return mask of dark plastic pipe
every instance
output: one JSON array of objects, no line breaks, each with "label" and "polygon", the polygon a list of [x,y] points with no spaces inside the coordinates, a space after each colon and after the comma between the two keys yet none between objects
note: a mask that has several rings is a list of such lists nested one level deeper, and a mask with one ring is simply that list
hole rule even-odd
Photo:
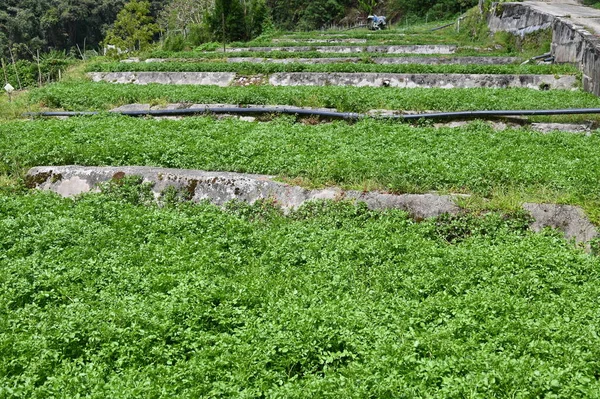
[{"label": "dark plastic pipe", "polygon": [[[218,114],[251,115],[277,114],[311,116],[315,116],[333,119],[356,120],[370,118],[378,119],[405,120],[434,119],[462,119],[519,116],[537,116],[570,115],[600,114],[600,108],[570,109],[540,110],[506,110],[472,111],[445,112],[402,115],[372,115],[356,113],[348,113],[332,111],[309,110],[311,109],[253,107],[248,108],[240,107],[207,107],[205,108],[197,108],[170,110],[126,111],[117,111],[112,113],[135,117],[148,116],[162,117],[169,116],[183,116],[198,115],[207,113]],[[54,112],[25,113],[25,116],[58,117],[89,116],[99,114],[99,112],[73,112],[60,111]]]}]

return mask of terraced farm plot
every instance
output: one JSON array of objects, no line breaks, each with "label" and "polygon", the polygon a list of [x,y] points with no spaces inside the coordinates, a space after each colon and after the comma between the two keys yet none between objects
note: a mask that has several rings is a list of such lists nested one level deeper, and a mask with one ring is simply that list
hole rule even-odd
[{"label": "terraced farm plot", "polygon": [[[345,397],[520,397],[597,397],[600,390],[598,283],[600,275],[596,226],[600,223],[600,155],[596,116],[549,116],[490,120],[442,120],[405,123],[379,120],[377,115],[453,111],[600,108],[600,99],[579,89],[581,77],[572,66],[523,63],[522,55],[490,47],[490,43],[467,43],[464,36],[415,30],[290,33],[249,43],[233,43],[226,53],[200,49],[179,53],[155,51],[123,63],[101,58],[80,66],[64,80],[20,95],[0,122],[0,397],[31,398],[62,397],[266,397],[270,398]],[[356,121],[264,114],[247,117],[207,115],[135,118],[115,114],[124,109],[175,111],[209,106],[252,107],[260,105],[294,112],[291,106],[366,114]],[[453,54],[368,54],[368,46],[441,46],[450,44]],[[101,114],[61,119],[13,117],[24,102],[34,111],[97,111]],[[344,74],[378,75],[371,88],[332,84],[332,77]],[[418,217],[428,204],[423,198],[448,201],[450,211],[433,218]],[[445,82],[452,77],[457,82],[486,78],[498,83],[475,88],[450,88]],[[172,73],[225,77],[219,81],[170,81]],[[272,84],[278,74],[307,76],[297,84]],[[154,181],[128,172],[130,166],[153,167]],[[430,83],[427,88],[405,84],[408,73]],[[84,73],[123,74],[119,79],[101,77],[92,82]],[[338,45],[362,50],[343,53],[327,52]],[[316,86],[307,84],[318,75],[328,80]],[[403,203],[402,209],[385,209],[388,203]],[[303,51],[270,51],[281,46]],[[157,83],[139,79],[151,73]],[[569,81],[561,90],[552,84]]]}]

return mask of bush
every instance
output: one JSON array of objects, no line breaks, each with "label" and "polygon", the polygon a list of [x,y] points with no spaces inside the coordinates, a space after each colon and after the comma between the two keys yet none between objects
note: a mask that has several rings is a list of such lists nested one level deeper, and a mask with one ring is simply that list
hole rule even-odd
[{"label": "bush", "polygon": [[211,40],[210,31],[206,25],[195,24],[190,26],[188,35],[187,39],[190,45],[194,46],[198,46]]},{"label": "bush", "polygon": [[167,51],[183,51],[185,47],[185,39],[183,35],[181,34],[173,34],[167,36],[163,44],[163,49]]}]

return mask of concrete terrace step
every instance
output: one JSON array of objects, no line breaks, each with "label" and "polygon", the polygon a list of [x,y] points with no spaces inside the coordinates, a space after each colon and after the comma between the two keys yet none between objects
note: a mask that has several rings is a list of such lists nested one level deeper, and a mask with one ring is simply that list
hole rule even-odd
[{"label": "concrete terrace step", "polygon": [[[375,64],[396,64],[400,65],[411,64],[436,65],[447,65],[451,64],[466,65],[503,65],[519,63],[522,59],[518,57],[476,56],[450,57],[441,57],[429,56],[425,57],[411,56],[404,57],[368,57],[369,61]],[[310,64],[356,63],[364,62],[364,59],[359,57],[340,57],[318,58],[284,58],[280,59],[276,58],[252,57],[229,57],[224,60],[228,63],[268,63],[289,64],[293,63]],[[217,60],[203,59],[175,58],[150,58],[143,61],[145,63],[190,62],[188,63],[209,62],[214,62]],[[122,60],[121,63],[129,63],[131,64],[143,62],[139,58],[131,58],[130,59]]]},{"label": "concrete terrace step", "polygon": [[215,85],[223,87],[228,86],[234,81],[237,73],[223,72],[110,72],[106,73],[102,72],[91,72],[87,75],[95,82],[101,81],[122,84],[136,84],[140,85],[153,84],[192,85]]},{"label": "concrete terrace step", "polygon": [[315,51],[323,53],[369,53],[392,54],[455,54],[459,47],[455,45],[393,45],[391,46],[301,46],[279,47],[260,47],[230,48],[226,49],[226,53],[247,52],[268,52],[275,51],[298,52],[304,52]]},{"label": "concrete terrace step", "polygon": [[[573,76],[533,75],[498,75],[476,74],[405,74],[383,73],[274,73],[268,78],[268,83],[274,86],[324,86],[328,85],[341,86],[370,87],[421,88],[496,88],[517,87],[535,89],[556,89],[571,90],[577,88],[577,78]],[[133,84],[144,85],[148,84],[197,85],[215,85],[223,87],[238,83],[250,81],[254,84],[265,84],[264,77],[237,77],[236,73],[210,72],[92,72],[87,75],[95,82],[101,81],[122,84]]]},{"label": "concrete terrace step", "polygon": [[[411,64],[436,65],[456,64],[461,65],[492,65],[515,64],[521,60],[517,57],[393,57],[375,57],[369,59],[375,64],[396,64],[400,65]],[[362,62],[361,58],[354,57],[342,58],[289,58],[285,59],[242,57],[227,58],[227,63],[271,63],[288,64],[292,63],[313,64],[346,63],[350,62],[353,63]]]},{"label": "concrete terrace step", "polygon": [[452,197],[432,194],[413,194],[397,195],[375,192],[366,193],[355,191],[345,191],[335,187],[319,190],[309,190],[275,181],[272,176],[222,172],[211,172],[195,170],[168,169],[149,167],[96,167],[65,166],[61,167],[39,167],[31,169],[28,174],[29,187],[53,191],[65,197],[70,197],[96,190],[99,183],[122,179],[126,176],[141,176],[145,181],[154,184],[152,189],[157,199],[169,187],[185,192],[193,202],[208,200],[218,205],[223,205],[232,200],[237,200],[253,203],[259,200],[273,200],[284,209],[294,209],[311,200],[334,200],[347,199],[365,202],[372,209],[403,209],[416,218],[421,219],[460,212],[460,208],[455,204]]},{"label": "concrete terrace step", "polygon": [[574,89],[577,84],[577,78],[573,76],[535,75],[499,75],[477,74],[404,74],[382,73],[300,73],[275,73],[269,76],[269,84],[276,86],[325,86],[329,85],[338,86],[373,87],[418,88],[500,88],[515,87],[535,89]]},{"label": "concrete terrace step", "polygon": [[[95,167],[73,166],[45,166],[33,168],[29,171],[26,180],[30,188],[53,191],[66,198],[98,190],[98,183],[120,180],[127,176],[141,176],[145,182],[151,183],[154,195],[158,199],[165,190],[170,187],[184,194],[185,198],[196,202],[207,200],[217,205],[223,205],[230,201],[235,200],[251,203],[261,200],[272,200],[285,210],[296,209],[307,201],[322,200],[350,200],[366,203],[369,208],[378,210],[391,209],[400,209],[409,213],[413,218],[420,220],[447,214],[457,214],[462,210],[454,201],[459,196],[430,194],[407,194],[397,195],[378,192],[345,191],[336,187],[312,190],[275,181],[273,176],[194,170],[168,169],[149,167]],[[598,231],[579,207],[564,205],[525,203],[523,207],[534,219],[531,229],[538,232],[549,226],[558,229],[564,233],[567,238],[574,239],[580,243],[588,243],[598,236]]]}]

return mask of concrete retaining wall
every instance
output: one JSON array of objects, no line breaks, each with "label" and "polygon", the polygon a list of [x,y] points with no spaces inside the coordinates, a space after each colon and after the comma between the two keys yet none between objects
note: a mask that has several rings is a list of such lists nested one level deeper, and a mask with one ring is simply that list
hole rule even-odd
[{"label": "concrete retaining wall", "polygon": [[94,82],[98,82],[102,81],[114,83],[128,83],[142,85],[154,83],[159,84],[183,85],[187,84],[196,85],[206,85],[229,86],[236,77],[236,73],[220,72],[111,72],[107,73],[103,72],[93,72],[88,74]]},{"label": "concrete retaining wall", "polygon": [[169,169],[146,167],[93,167],[64,166],[60,167],[37,167],[29,171],[27,180],[29,187],[53,191],[65,197],[71,197],[96,190],[99,183],[122,179],[126,176],[141,176],[145,182],[153,183],[152,189],[157,199],[169,187],[175,188],[192,201],[208,200],[217,205],[223,205],[230,201],[235,200],[253,203],[259,200],[273,200],[284,209],[294,209],[311,200],[335,200],[348,199],[366,203],[372,209],[403,209],[416,218],[420,219],[458,213],[460,209],[454,202],[452,197],[432,194],[414,194],[396,195],[374,192],[366,193],[355,191],[344,191],[338,188],[331,188],[320,190],[310,190],[274,181],[272,176],[193,170]]},{"label": "concrete retaining wall", "polygon": [[322,53],[371,53],[394,54],[453,54],[457,52],[458,47],[454,45],[393,45],[391,46],[302,46],[280,47],[260,47],[238,48],[229,48],[225,51],[229,53],[244,52],[268,52],[275,51],[298,52],[305,52],[316,51]]},{"label": "concrete retaining wall", "polygon": [[[25,180],[30,188],[53,191],[64,197],[72,197],[80,194],[97,191],[99,183],[121,180],[127,176],[140,176],[144,181],[152,184],[152,190],[157,200],[167,188],[173,188],[183,194],[183,198],[196,202],[207,200],[217,205],[223,205],[232,200],[237,200],[252,203],[261,200],[273,200],[285,210],[296,209],[307,201],[318,200],[341,200],[346,199],[366,203],[370,209],[402,209],[418,220],[461,212],[461,208],[455,204],[455,197],[446,195],[428,194],[409,194],[397,195],[374,192],[344,191],[336,187],[319,190],[310,190],[274,181],[272,176],[193,170],[169,169],[149,167],[94,167],[72,166],[32,167]],[[524,204],[523,208],[531,214],[535,221],[531,226],[532,231],[540,231],[548,226],[563,231],[566,237],[585,244],[598,236],[598,231],[580,208],[566,205],[540,204]]]},{"label": "concrete retaining wall", "polygon": [[551,28],[553,32],[552,53],[557,63],[572,63],[577,65],[583,73],[583,86],[584,90],[600,96],[600,40],[583,27],[572,22],[567,16],[559,17],[546,13],[527,4],[515,3],[503,3],[495,5],[490,14],[488,24],[492,32],[505,31],[521,36],[538,31]]},{"label": "concrete retaining wall", "polygon": [[456,88],[502,88],[515,87],[535,89],[573,89],[577,84],[575,76],[566,76],[556,77],[552,75],[495,75],[473,74],[401,74],[379,73],[300,73],[276,73],[270,76],[269,83],[275,86],[324,86],[331,85],[340,86],[373,87],[420,88],[445,88],[449,89]]},{"label": "concrete retaining wall", "polygon": [[[447,65],[451,64],[464,65],[500,65],[517,63],[520,59],[516,57],[416,57],[409,56],[405,57],[375,57],[369,59],[376,64],[387,64],[402,65],[411,64],[434,65]],[[240,57],[227,58],[227,63],[271,63],[288,64],[292,63],[315,64],[346,63],[359,63],[363,59],[356,57],[332,58],[288,58],[284,59],[268,58]]]},{"label": "concrete retaining wall", "polygon": [[551,15],[539,12],[527,6],[520,3],[501,3],[494,6],[491,11],[488,20],[488,25],[491,32],[506,31],[521,36],[538,31],[551,28],[554,22],[555,17]]},{"label": "concrete retaining wall", "polygon": [[[301,72],[297,73],[277,73],[270,75],[269,84],[276,86],[323,86],[328,85],[366,87],[428,88],[500,88],[515,87],[537,89],[573,89],[577,84],[575,76],[533,75],[497,75],[475,74],[406,74],[384,73],[322,73]],[[96,82],[102,81],[121,84],[135,84],[144,85],[149,84],[198,85],[214,85],[225,87],[233,84],[236,79],[236,73],[206,72],[95,72],[87,74]],[[256,84],[264,84],[261,77]]]}]

